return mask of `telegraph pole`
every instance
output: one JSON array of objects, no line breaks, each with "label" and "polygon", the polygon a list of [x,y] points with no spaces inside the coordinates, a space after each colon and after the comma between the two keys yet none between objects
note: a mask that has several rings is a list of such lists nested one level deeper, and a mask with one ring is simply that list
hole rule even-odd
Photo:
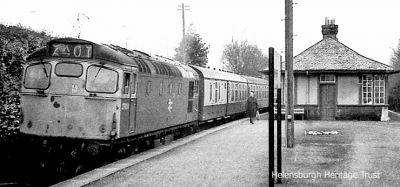
[{"label": "telegraph pole", "polygon": [[293,72],[293,4],[292,0],[285,0],[285,59],[286,63],[285,65],[286,69],[287,85],[287,93],[286,108],[286,112],[285,119],[286,117],[287,140],[287,148],[293,148],[294,144],[294,124],[293,93],[293,83],[294,79]]},{"label": "telegraph pole", "polygon": [[177,6],[181,8],[178,9],[178,11],[182,11],[182,38],[183,36],[182,41],[184,42],[183,49],[183,62],[186,63],[186,59],[185,42],[185,34],[186,36],[185,29],[185,10],[190,10],[188,5],[184,5],[184,3],[183,3],[180,5]]},{"label": "telegraph pole", "polygon": [[275,181],[274,180],[274,156],[275,152],[274,149],[274,73],[275,69],[274,66],[274,48],[270,47],[269,50],[268,60],[269,62],[268,74],[269,86],[269,106],[268,110],[269,114],[268,119],[268,123],[269,151],[268,149],[269,155],[268,157],[269,161],[268,168],[269,168],[268,172],[269,180],[269,186],[274,186]]}]

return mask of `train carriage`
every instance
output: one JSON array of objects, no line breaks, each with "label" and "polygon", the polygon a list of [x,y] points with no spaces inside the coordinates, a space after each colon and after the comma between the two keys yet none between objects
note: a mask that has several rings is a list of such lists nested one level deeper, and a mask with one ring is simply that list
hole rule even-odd
[{"label": "train carriage", "polygon": [[268,106],[268,84],[267,80],[259,78],[257,78],[249,76],[242,75],[247,81],[248,88],[247,92],[251,92],[250,91],[254,92],[254,96],[257,100],[259,108],[261,111],[265,111]]},{"label": "train carriage", "polygon": [[244,78],[239,75],[231,73],[221,71],[217,71],[209,69],[196,66],[190,66],[198,72],[200,78],[199,85],[200,90],[199,95],[199,121],[203,122],[204,121],[216,119],[221,119],[224,117],[230,117],[236,115],[243,114],[246,109],[246,100],[245,91],[247,86],[247,82]]}]

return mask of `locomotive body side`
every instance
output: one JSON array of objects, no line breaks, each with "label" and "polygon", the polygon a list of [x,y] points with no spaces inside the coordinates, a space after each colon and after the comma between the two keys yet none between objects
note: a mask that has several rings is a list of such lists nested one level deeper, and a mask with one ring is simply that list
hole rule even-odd
[{"label": "locomotive body side", "polygon": [[170,128],[176,126],[197,122],[197,112],[193,109],[197,108],[198,98],[198,94],[194,86],[194,82],[198,80],[197,73],[188,68],[177,67],[167,63],[168,62],[158,62],[151,60],[142,60],[149,68],[151,73],[139,72],[140,80],[138,83],[138,89],[137,128],[136,134],[142,134],[152,132],[158,130]]}]

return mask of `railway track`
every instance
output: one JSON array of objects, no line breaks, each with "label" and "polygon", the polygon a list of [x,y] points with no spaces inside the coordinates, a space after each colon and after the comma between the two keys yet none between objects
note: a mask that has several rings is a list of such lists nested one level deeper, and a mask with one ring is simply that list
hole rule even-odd
[{"label": "railway track", "polygon": [[[150,157],[146,156],[141,156],[139,160],[135,158],[135,162],[145,160],[156,154],[161,154],[166,151],[175,147],[182,145],[195,139],[224,128],[228,127],[227,123],[233,120],[228,120],[224,121],[220,120],[204,124],[194,131],[193,130],[183,131],[186,132],[179,137],[175,137],[171,134],[164,139],[155,139],[153,143],[141,150],[134,151],[132,154],[121,156],[117,156],[94,161],[92,165],[86,166],[82,170],[75,174],[67,176],[61,176],[48,171],[44,171],[39,168],[31,167],[32,163],[19,163],[16,170],[9,173],[3,176],[3,183],[0,179],[0,186],[48,186],[60,183],[63,184],[63,182],[83,174],[87,177],[84,173],[100,172],[104,174],[108,174],[103,169],[98,169],[108,165],[113,165],[113,163],[126,159],[133,155],[140,155],[148,151],[151,152]],[[23,159],[23,158],[13,158],[14,162]],[[189,138],[183,138],[193,134],[195,134]],[[172,147],[170,142],[174,142]],[[116,167],[114,170],[122,168]],[[14,179],[9,180],[9,176]],[[119,166],[128,166],[130,164]],[[95,174],[94,176],[99,176],[99,174]],[[106,169],[110,172],[113,170]],[[161,147],[163,149],[157,149]],[[18,155],[24,155],[23,153]]]}]

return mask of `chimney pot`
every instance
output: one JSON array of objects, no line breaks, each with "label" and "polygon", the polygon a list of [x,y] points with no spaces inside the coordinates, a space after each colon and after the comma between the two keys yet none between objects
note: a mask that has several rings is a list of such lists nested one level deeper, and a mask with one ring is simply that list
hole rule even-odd
[{"label": "chimney pot", "polygon": [[334,18],[330,19],[327,16],[325,19],[325,25],[320,26],[322,27],[322,29],[323,39],[330,38],[337,40],[337,36],[336,36],[338,32],[338,25],[335,24],[335,20]]}]

